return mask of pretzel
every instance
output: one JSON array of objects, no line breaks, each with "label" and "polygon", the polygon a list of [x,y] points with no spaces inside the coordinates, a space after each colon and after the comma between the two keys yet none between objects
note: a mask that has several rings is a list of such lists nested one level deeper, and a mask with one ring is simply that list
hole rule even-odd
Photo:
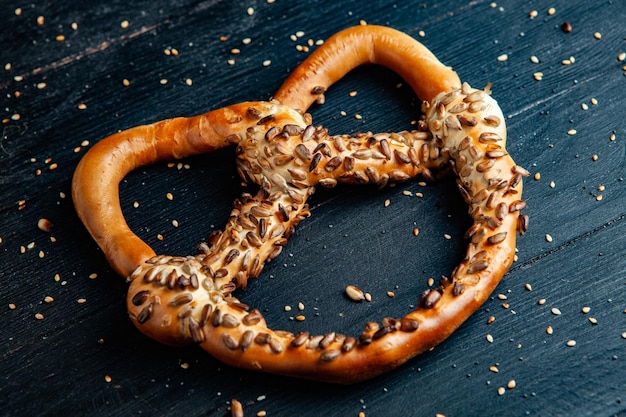
[{"label": "pretzel", "polygon": [[[529,217],[520,214],[526,203],[521,199],[522,179],[529,172],[516,165],[505,149],[506,131],[503,114],[488,90],[473,90],[414,39],[393,29],[374,26],[352,27],[330,38],[297,68],[275,95],[275,101],[240,103],[190,118],[177,118],[123,131],[98,142],[79,163],[73,181],[73,198],[79,215],[115,270],[130,282],[127,303],[130,317],[139,330],[156,340],[174,346],[196,343],[215,357],[232,366],[290,376],[346,384],[367,379],[394,368],[444,340],[487,299],[514,260],[516,232],[525,233]],[[469,242],[465,257],[449,276],[419,296],[418,307],[402,318],[383,318],[380,323],[368,322],[360,335],[292,333],[269,328],[261,312],[240,302],[232,293],[260,274],[265,262],[278,256],[297,224],[310,215],[306,202],[318,184],[329,187],[341,183],[386,185],[421,175],[432,177],[431,170],[450,164],[456,174],[458,187],[468,206],[473,223],[465,235]],[[122,215],[117,188],[122,178],[133,169],[160,160],[176,159],[230,145],[236,145],[237,172],[246,180],[260,185],[257,195],[245,194],[235,201],[224,230],[212,233],[195,256],[158,255],[129,229]],[[409,132],[331,136],[322,126],[314,126],[306,110],[333,83],[356,66],[366,63],[384,64],[404,77],[424,101],[421,129]]]}]

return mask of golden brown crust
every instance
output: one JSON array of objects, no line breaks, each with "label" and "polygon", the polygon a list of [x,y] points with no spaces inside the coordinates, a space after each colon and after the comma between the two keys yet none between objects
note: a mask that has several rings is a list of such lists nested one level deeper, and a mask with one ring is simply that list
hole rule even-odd
[{"label": "golden brown crust", "polygon": [[[506,130],[503,113],[487,91],[476,90],[447,73],[415,41],[388,28],[369,27],[350,29],[330,39],[313,60],[307,60],[277,95],[283,103],[246,103],[221,109],[190,119],[176,119],[115,134],[94,147],[80,164],[74,179],[74,197],[77,211],[115,269],[130,280],[127,306],[132,321],[143,333],[169,346],[196,343],[227,364],[243,368],[336,383],[351,383],[367,379],[394,368],[444,340],[484,303],[514,260],[516,232],[525,232],[528,218],[518,212],[526,206],[521,197],[522,177],[529,173],[516,165],[506,151]],[[331,187],[340,182],[381,186],[429,173],[444,164],[450,164],[457,176],[458,188],[467,203],[473,223],[465,235],[469,242],[465,257],[450,276],[420,295],[417,308],[402,318],[383,318],[380,323],[369,322],[360,336],[352,337],[333,332],[322,335],[294,334],[269,328],[260,312],[243,304],[232,295],[235,289],[245,287],[248,279],[260,275],[264,262],[277,256],[298,223],[309,215],[306,200],[317,184]],[[243,179],[260,184],[258,195],[243,194],[234,204],[224,231],[213,234],[200,254],[193,256],[158,256],[128,229],[120,210],[116,186],[129,170],[148,163],[213,150],[231,143],[237,144],[237,168]],[[298,92],[307,90],[311,80],[329,85],[355,66],[365,62],[383,63],[408,78],[417,92],[431,96],[423,105],[425,130],[411,132],[330,136],[324,128],[310,125],[309,115],[302,116],[289,105],[304,110],[311,104],[309,95],[302,100]],[[328,56],[332,59],[312,77],[307,71],[320,65],[318,59]],[[413,62],[406,49],[422,53]],[[414,85],[417,80],[426,80],[425,85]],[[384,44],[388,48],[384,53],[377,50]]]},{"label": "golden brown crust", "polygon": [[412,88],[421,100],[430,101],[441,92],[451,91],[460,88],[461,82],[455,72],[441,63],[428,49],[409,35],[388,27],[372,25],[350,27],[334,35],[318,48],[300,65],[291,74],[273,97],[285,105],[305,112],[312,103],[320,99],[325,91],[333,84],[353,69],[364,64],[377,64],[391,69],[400,75]]}]

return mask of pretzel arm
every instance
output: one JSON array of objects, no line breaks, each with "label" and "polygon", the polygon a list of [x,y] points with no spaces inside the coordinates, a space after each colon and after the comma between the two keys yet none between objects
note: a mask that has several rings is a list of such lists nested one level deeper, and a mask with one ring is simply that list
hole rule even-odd
[{"label": "pretzel arm", "polygon": [[388,27],[372,25],[350,27],[332,36],[295,69],[274,95],[275,99],[286,105],[304,112],[315,102],[319,100],[327,89],[353,69],[363,64],[377,64],[392,69],[408,83],[420,99],[430,102],[437,94],[460,88],[462,83],[454,71],[440,62],[428,49],[409,35]]},{"label": "pretzel arm", "polygon": [[246,135],[246,129],[268,114],[272,114],[276,123],[286,120],[302,121],[302,117],[298,113],[283,106],[277,107],[277,103],[249,102],[218,109],[195,117],[169,119],[152,124],[133,128],[117,133],[95,144],[80,161],[73,176],[72,191],[75,208],[79,216],[94,239],[103,251],[113,269],[122,276],[127,276],[142,262],[154,256],[154,251],[130,230],[122,213],[118,190],[121,180],[134,169],[160,161],[183,158],[187,156],[210,152],[237,142]]}]

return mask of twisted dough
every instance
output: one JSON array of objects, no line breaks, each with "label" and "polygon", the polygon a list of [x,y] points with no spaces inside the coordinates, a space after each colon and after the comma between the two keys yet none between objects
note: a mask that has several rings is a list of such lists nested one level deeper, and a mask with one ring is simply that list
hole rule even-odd
[{"label": "twisted dough", "polygon": [[[127,304],[131,319],[142,332],[170,346],[197,343],[221,361],[238,367],[338,383],[350,383],[369,378],[395,367],[445,339],[487,299],[514,259],[516,231],[525,232],[528,218],[518,213],[523,207],[521,178],[528,173],[516,165],[505,150],[506,131],[502,112],[488,93],[460,83],[457,76],[412,38],[388,28],[368,26],[348,29],[328,40],[297,69],[276,94],[277,102],[252,102],[227,107],[190,119],[175,119],[118,133],[94,146],[79,165],[74,178],[73,195],[78,213],[118,273],[128,277],[130,284]],[[473,223],[466,235],[469,243],[465,258],[437,287],[426,290],[419,298],[418,307],[403,318],[384,318],[380,323],[368,322],[362,335],[352,337],[333,332],[322,335],[296,334],[270,329],[258,309],[250,309],[231,294],[235,289],[246,286],[248,278],[259,276],[265,261],[278,255],[297,223],[309,215],[306,203],[316,184],[332,187],[338,182],[384,185],[427,173],[449,162],[456,173],[458,186],[467,204]],[[212,234],[197,256],[158,256],[127,228],[119,207],[117,187],[124,175],[135,167],[161,159],[177,158],[208,151],[233,143],[237,145],[237,168],[242,177],[260,185],[257,195],[245,194],[235,202],[224,231]],[[330,136],[324,128],[312,126],[310,116],[302,113],[325,89],[356,65],[369,62],[387,65],[407,79],[419,95],[430,98],[423,105],[425,130],[410,132]]]}]

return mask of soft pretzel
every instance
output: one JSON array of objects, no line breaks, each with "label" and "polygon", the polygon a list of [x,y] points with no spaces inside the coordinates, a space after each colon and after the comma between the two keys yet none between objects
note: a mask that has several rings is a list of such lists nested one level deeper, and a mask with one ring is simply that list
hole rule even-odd
[{"label": "soft pretzel", "polygon": [[[503,115],[488,91],[477,90],[459,82],[458,77],[415,40],[390,28],[368,26],[351,28],[329,39],[299,67],[278,91],[273,102],[251,102],[231,106],[188,119],[175,119],[118,133],[96,144],[79,164],[73,182],[73,195],[78,213],[116,271],[127,278],[130,284],[127,304],[131,319],[142,332],[170,346],[196,343],[223,362],[237,367],[337,383],[350,383],[366,379],[393,368],[444,340],[487,299],[515,258],[515,231],[525,232],[528,217],[518,213],[526,205],[521,198],[522,178],[527,172],[516,165],[505,150],[506,132]],[[465,235],[469,241],[466,255],[450,276],[420,295],[417,308],[402,318],[384,318],[380,323],[368,322],[362,334],[354,337],[332,332],[323,335],[297,334],[270,329],[258,309],[250,309],[231,294],[235,289],[245,287],[248,279],[259,275],[266,260],[276,257],[297,224],[309,214],[306,202],[317,184],[333,187],[337,182],[385,184],[425,174],[449,162],[457,175],[458,187],[468,205],[473,223]],[[257,195],[245,194],[235,202],[224,231],[213,233],[196,256],[158,256],[129,229],[121,213],[117,189],[119,182],[131,169],[162,159],[179,158],[196,153],[207,152],[229,144],[237,144],[237,169],[244,179],[260,184]],[[371,62],[385,65],[406,77],[418,94],[429,99],[422,104],[424,129],[411,132],[330,136],[324,128],[312,125],[309,115],[303,114],[321,92],[355,66]]]}]

